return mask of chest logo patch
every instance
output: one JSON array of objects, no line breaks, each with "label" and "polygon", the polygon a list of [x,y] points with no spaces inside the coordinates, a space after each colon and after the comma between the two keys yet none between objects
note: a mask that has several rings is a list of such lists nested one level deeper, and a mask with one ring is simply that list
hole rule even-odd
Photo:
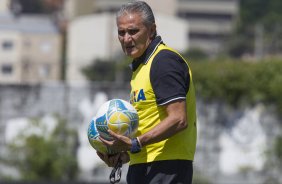
[{"label": "chest logo patch", "polygon": [[146,99],[145,92],[144,94],[144,89],[139,89],[141,90],[136,90],[131,93],[131,101],[134,102],[145,101]]}]

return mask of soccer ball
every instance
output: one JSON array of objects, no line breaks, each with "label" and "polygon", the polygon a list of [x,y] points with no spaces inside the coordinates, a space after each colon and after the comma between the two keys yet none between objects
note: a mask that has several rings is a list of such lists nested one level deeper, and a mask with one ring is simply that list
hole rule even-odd
[{"label": "soccer ball", "polygon": [[99,138],[99,134],[96,127],[95,120],[96,119],[92,119],[89,125],[88,130],[88,139],[90,143],[91,146],[96,150],[104,154],[115,154],[116,152],[108,148],[107,147],[107,146],[103,144]]},{"label": "soccer ball", "polygon": [[107,140],[113,140],[112,136],[108,133],[108,129],[109,129],[118,134],[123,135],[128,137],[132,137],[136,133],[138,125],[138,120],[139,120],[137,112],[133,106],[130,103],[120,99],[114,99],[108,101],[101,106],[98,111],[96,115],[91,121],[88,130],[88,137],[89,141],[93,148],[100,152],[105,153],[114,153],[114,151],[110,150],[100,141],[99,136]]}]

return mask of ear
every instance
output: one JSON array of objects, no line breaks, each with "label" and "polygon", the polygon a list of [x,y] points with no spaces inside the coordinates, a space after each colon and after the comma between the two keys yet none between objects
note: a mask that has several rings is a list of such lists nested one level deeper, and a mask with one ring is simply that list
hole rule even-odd
[{"label": "ear", "polygon": [[151,26],[150,33],[150,38],[153,39],[156,34],[156,24],[155,23]]}]

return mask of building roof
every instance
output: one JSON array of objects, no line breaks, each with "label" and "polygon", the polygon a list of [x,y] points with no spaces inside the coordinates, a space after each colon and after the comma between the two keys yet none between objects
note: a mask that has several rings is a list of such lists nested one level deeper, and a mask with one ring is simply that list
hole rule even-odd
[{"label": "building roof", "polygon": [[24,15],[15,16],[15,15],[8,13],[4,13],[6,14],[0,14],[0,30],[15,31],[23,32],[28,33],[58,33],[58,29],[55,24],[50,17],[50,16],[34,14]]}]

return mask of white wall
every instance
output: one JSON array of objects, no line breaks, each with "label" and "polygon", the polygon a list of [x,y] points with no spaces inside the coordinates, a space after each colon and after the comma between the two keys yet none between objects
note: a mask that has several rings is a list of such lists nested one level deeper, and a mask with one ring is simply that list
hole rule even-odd
[{"label": "white wall", "polygon": [[5,13],[9,12],[10,0],[0,0],[0,13]]},{"label": "white wall", "polygon": [[158,34],[163,38],[164,43],[180,52],[185,51],[188,49],[189,45],[189,40],[188,35],[189,29],[188,22],[185,20],[180,19],[176,17],[167,15],[165,14],[155,14],[155,17],[157,26],[157,30]]},{"label": "white wall", "polygon": [[177,7],[178,1],[176,0],[161,0],[161,3],[160,1],[152,0],[143,0],[148,3],[152,9],[154,13],[162,13],[168,15],[175,15],[177,11]]},{"label": "white wall", "polygon": [[113,51],[114,42],[118,42],[116,35],[116,31],[115,20],[114,16],[110,14],[98,14],[78,18],[71,22],[68,31],[67,59],[68,64],[67,73],[67,80],[85,80],[83,76],[80,73],[80,68],[88,65],[98,58],[106,59],[110,59],[112,55]]}]

